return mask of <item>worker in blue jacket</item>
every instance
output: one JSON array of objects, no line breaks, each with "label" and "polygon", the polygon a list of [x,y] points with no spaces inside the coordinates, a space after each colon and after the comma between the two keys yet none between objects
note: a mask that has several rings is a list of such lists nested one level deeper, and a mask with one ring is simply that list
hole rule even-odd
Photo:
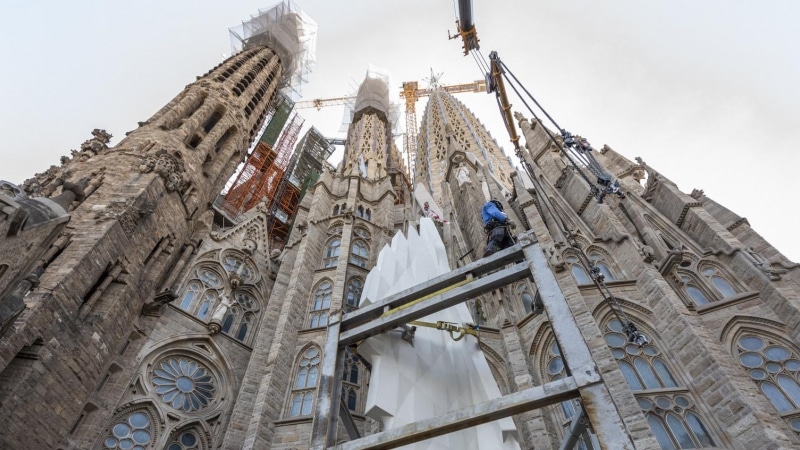
[{"label": "worker in blue jacket", "polygon": [[487,244],[483,256],[489,256],[496,252],[514,245],[514,241],[508,229],[516,227],[503,211],[503,206],[499,201],[494,198],[485,203],[482,209],[482,217],[484,224],[484,230],[487,234]]}]

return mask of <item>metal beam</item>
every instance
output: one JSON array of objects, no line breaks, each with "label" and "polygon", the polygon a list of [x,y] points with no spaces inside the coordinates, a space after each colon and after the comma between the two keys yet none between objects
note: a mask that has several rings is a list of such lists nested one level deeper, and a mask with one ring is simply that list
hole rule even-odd
[{"label": "metal beam", "polygon": [[466,279],[471,275],[477,277],[503,267],[509,264],[523,259],[522,246],[518,244],[496,253],[489,257],[480,259],[471,263],[413,287],[394,294],[376,303],[370,304],[344,316],[342,320],[342,329],[347,330],[381,316],[387,307],[393,309],[417,299],[436,292]]},{"label": "metal beam", "polygon": [[338,315],[332,315],[329,319],[327,334],[322,360],[316,406],[312,424],[311,447],[321,449],[334,444],[338,427],[338,412],[341,399],[341,378],[344,362],[344,354],[340,354],[338,344],[340,332],[340,321]]},{"label": "metal beam", "polygon": [[587,419],[583,408],[578,408],[578,412],[573,417],[568,432],[558,450],[572,450],[578,442],[581,436],[586,431],[586,423]]},{"label": "metal beam", "polygon": [[341,398],[339,412],[340,419],[351,440],[359,439],[361,436],[356,424],[349,410],[344,397]]},{"label": "metal beam", "polygon": [[562,401],[574,398],[578,395],[579,383],[575,380],[580,380],[580,385],[598,381],[597,377],[584,376],[586,377],[569,377],[501,397],[447,413],[436,417],[420,421],[344,443],[329,448],[329,450],[346,450],[389,449],[417,442],[500,419],[534,409],[556,404]]},{"label": "metal beam", "polygon": [[[588,367],[599,376],[599,372],[591,354],[587,343],[563,293],[560,288],[540,247],[533,233],[529,231],[519,236],[525,255],[551,325],[566,363],[575,375],[579,369]],[[628,434],[621,416],[615,406],[608,389],[603,383],[584,387],[580,390],[583,407],[603,448],[626,450],[633,450],[634,446]],[[606,345],[604,341],[600,340],[593,345]]]},{"label": "metal beam", "polygon": [[410,306],[385,317],[380,317],[368,323],[357,326],[340,334],[339,346],[346,346],[367,338],[393,329],[402,325],[463,302],[471,298],[530,276],[530,272],[526,264],[517,264],[464,285]]}]

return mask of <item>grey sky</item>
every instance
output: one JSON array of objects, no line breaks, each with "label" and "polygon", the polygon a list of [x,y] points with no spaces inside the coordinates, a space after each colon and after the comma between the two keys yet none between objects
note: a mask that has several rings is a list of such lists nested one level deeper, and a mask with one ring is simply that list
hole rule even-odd
[{"label": "grey sky", "polygon": [[[800,2],[792,0],[762,2],[723,0],[502,1],[474,0],[475,20],[484,56],[494,49],[563,127],[587,137],[598,149],[605,143],[631,159],[638,156],[688,191],[695,187],[749,220],[753,227],[793,260],[800,260],[800,243],[793,237],[798,214],[794,184],[800,159],[796,148],[800,141],[800,32],[795,22],[800,15]],[[193,0],[79,1],[5,1],[0,16],[0,53],[4,58],[0,78],[0,131],[4,139],[0,177],[18,183],[58,162],[58,157],[79,146],[93,128],[105,128],[115,135],[115,142],[230,52],[227,28],[274,2]],[[316,67],[303,91],[305,99],[348,95],[363,77],[369,63],[389,70],[398,89],[402,81],[423,80],[432,68],[445,74],[442,83],[456,84],[483,78],[472,58],[462,56],[459,41],[447,41],[447,31],[455,31],[453,0],[376,1],[372,0],[305,0],[298,4],[319,24]],[[476,93],[458,97],[476,113],[508,151],[510,147],[492,96]],[[307,121],[331,136],[340,136],[341,106],[321,111],[304,110]],[[426,102],[418,103],[419,118]]]}]

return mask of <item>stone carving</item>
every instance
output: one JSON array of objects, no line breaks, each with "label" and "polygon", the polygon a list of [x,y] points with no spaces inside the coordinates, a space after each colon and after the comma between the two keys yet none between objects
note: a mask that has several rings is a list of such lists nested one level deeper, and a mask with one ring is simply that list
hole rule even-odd
[{"label": "stone carving", "polygon": [[126,235],[131,236],[136,228],[138,221],[143,217],[151,215],[154,209],[153,205],[146,204],[139,208],[133,207],[133,199],[125,201],[113,201],[106,205],[95,205],[92,209],[97,211],[94,217],[97,224],[107,220],[118,220]]},{"label": "stone carving", "polygon": [[470,178],[468,169],[462,164],[458,168],[456,172],[456,179],[458,183],[459,187],[467,183],[472,183]]},{"label": "stone carving", "polygon": [[654,251],[652,247],[637,240],[636,242],[639,252],[642,256],[644,262],[649,263],[653,262],[655,259],[655,255]]},{"label": "stone carving", "polygon": [[[72,156],[75,161],[83,162],[100,153],[103,151],[109,149],[107,145],[113,136],[104,129],[95,129],[90,133],[94,136],[81,144],[80,151],[72,150]],[[66,157],[62,157],[62,163],[63,165]]]},{"label": "stone carving", "polygon": [[555,247],[551,245],[543,247],[544,253],[547,258],[550,265],[555,272],[562,272],[565,268],[565,263],[560,253],[556,251]]},{"label": "stone carving", "polygon": [[693,198],[699,200],[704,196],[704,190],[694,188],[696,189],[693,189],[690,195]]},{"label": "stone carving", "polygon": [[753,248],[748,247],[745,253],[756,267],[767,275],[771,281],[776,281],[781,280],[781,276],[789,272],[786,269],[773,267],[771,262],[756,252]]},{"label": "stone carving", "polygon": [[182,191],[185,187],[187,183],[184,164],[179,159],[169,153],[165,150],[161,149],[154,153],[146,156],[138,168],[141,173],[154,172],[164,179],[165,186],[168,192],[178,191]]},{"label": "stone carving", "polygon": [[642,197],[646,202],[651,202],[655,193],[656,188],[660,182],[658,175],[647,170],[647,182],[645,187],[645,191],[642,193]]}]

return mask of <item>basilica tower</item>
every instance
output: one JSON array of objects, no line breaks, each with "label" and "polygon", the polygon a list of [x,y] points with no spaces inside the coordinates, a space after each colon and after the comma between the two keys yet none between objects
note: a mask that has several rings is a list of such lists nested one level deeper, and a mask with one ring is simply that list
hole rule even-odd
[{"label": "basilica tower", "polygon": [[[273,94],[292,76],[293,55],[276,42],[251,36],[243,51],[227,59],[194,82],[112,148],[107,148],[110,136],[100,130],[70,157],[62,157],[62,164],[25,182],[22,189],[4,188],[5,218],[16,217],[16,223],[0,220],[4,231],[15,230],[0,243],[0,254],[6,255],[28,240],[31,260],[4,266],[1,289],[4,334],[0,344],[0,420],[4,425],[0,438],[1,448],[33,448],[90,447],[99,440],[106,448],[164,445],[170,432],[157,426],[166,419],[157,406],[130,414],[115,410],[123,391],[161,391],[158,375],[127,385],[143,344],[164,304],[173,300],[182,269],[209,231],[209,206],[241,160],[267,115]],[[220,387],[220,373],[205,362],[218,357],[208,345],[210,356],[172,360],[180,366],[170,375],[183,394],[162,399],[178,412],[204,410],[212,392]],[[41,220],[28,199],[50,197],[53,218],[69,212],[69,222],[55,240],[36,235]],[[117,413],[121,424],[117,431],[98,429]],[[289,13],[272,23],[286,28],[298,21]],[[197,376],[201,370],[209,375],[188,382],[189,368]],[[200,395],[191,396],[186,383],[196,386]],[[30,210],[26,215],[11,209]],[[24,217],[33,217],[26,227]]]}]

